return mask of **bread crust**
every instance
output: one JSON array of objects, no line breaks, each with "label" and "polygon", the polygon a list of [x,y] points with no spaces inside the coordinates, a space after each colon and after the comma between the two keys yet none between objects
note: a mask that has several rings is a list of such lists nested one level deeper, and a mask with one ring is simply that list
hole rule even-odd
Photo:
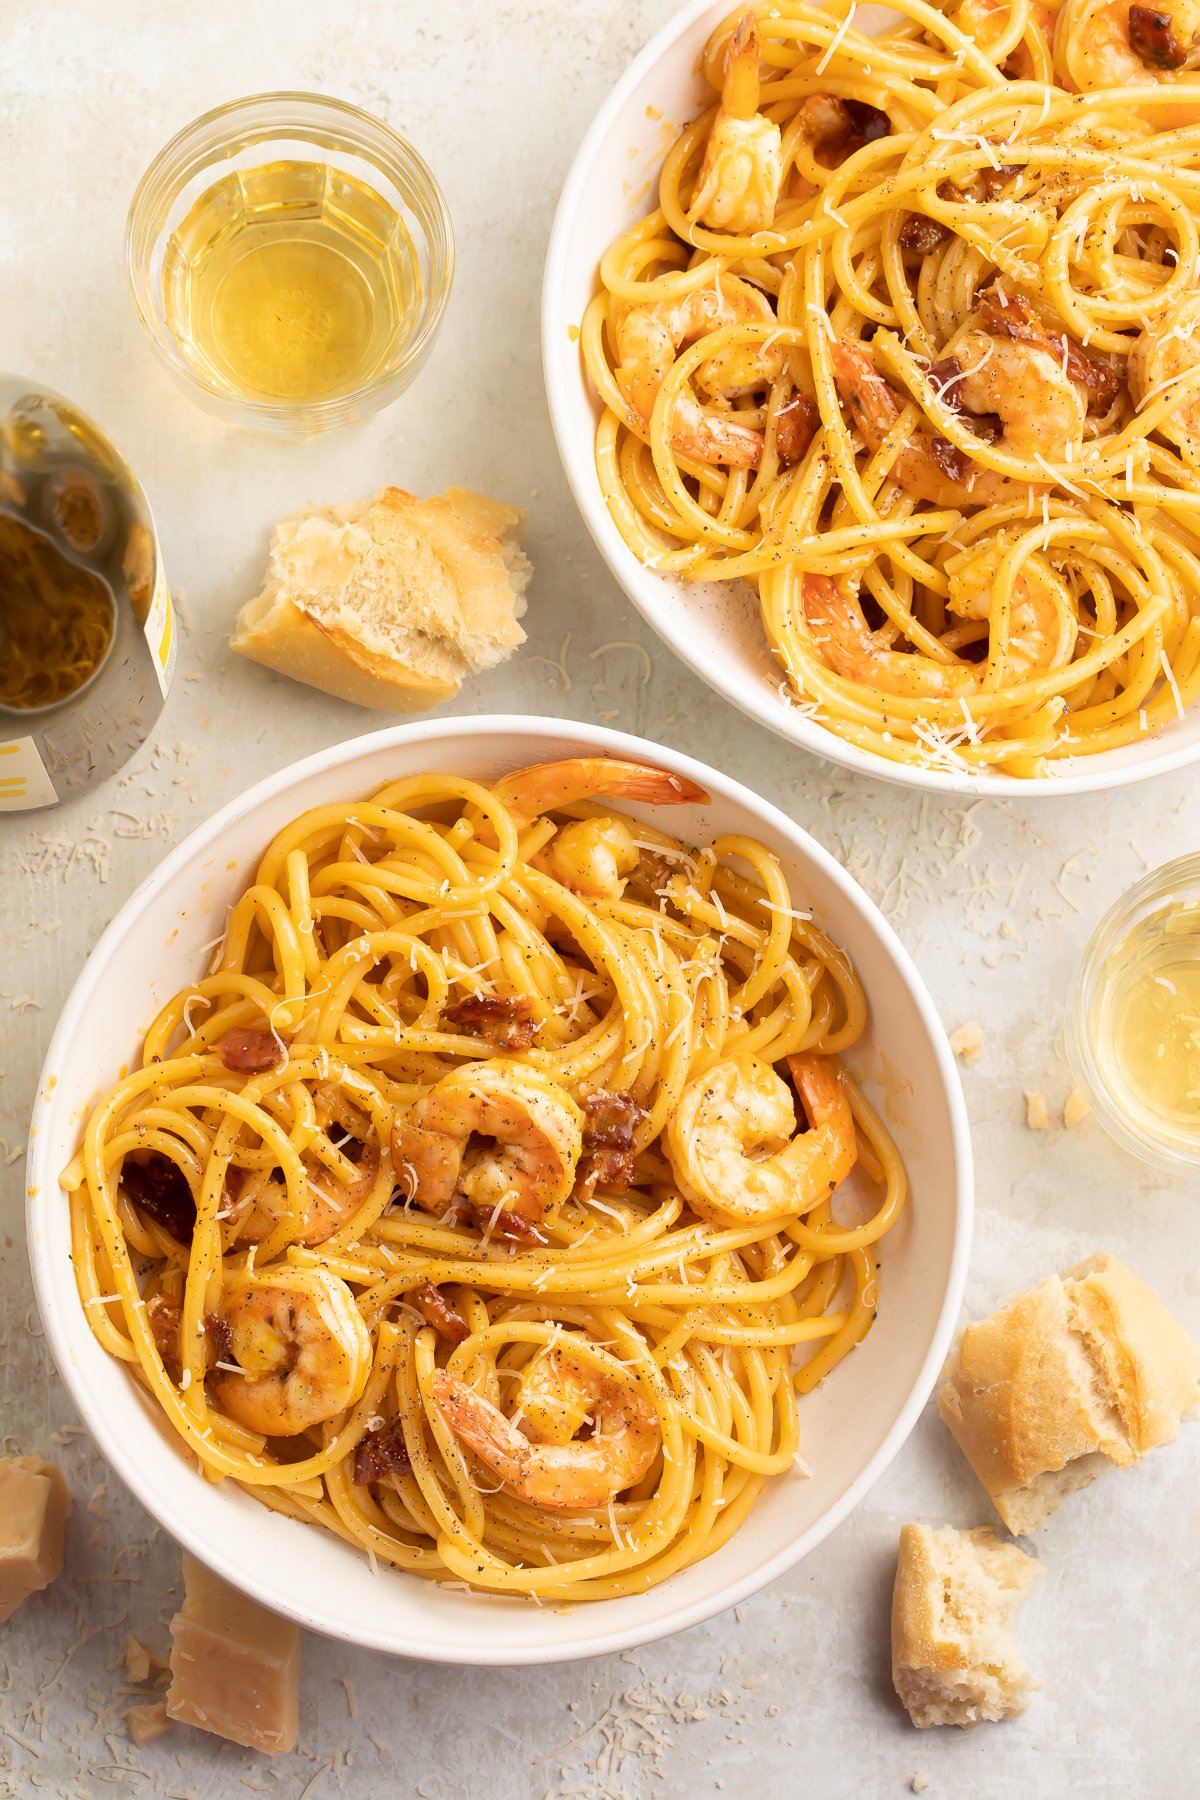
[{"label": "bread crust", "polygon": [[1118,1259],[1106,1253],[1009,1301],[988,1318],[964,1329],[949,1362],[938,1399],[939,1411],[1008,1528],[1018,1534],[1036,1529],[1069,1492],[1087,1483],[1108,1465],[1125,1466],[1175,1435],[1181,1418],[1200,1406],[1200,1350],[1152,1292]]},{"label": "bread crust", "polygon": [[519,545],[524,513],[463,488],[424,500],[390,486],[372,500],[338,508],[310,509],[280,522],[272,536],[268,574],[261,592],[241,609],[230,642],[233,649],[267,667],[354,704],[392,712],[423,711],[455,696],[465,677],[502,660],[525,638],[519,623],[530,567]]}]

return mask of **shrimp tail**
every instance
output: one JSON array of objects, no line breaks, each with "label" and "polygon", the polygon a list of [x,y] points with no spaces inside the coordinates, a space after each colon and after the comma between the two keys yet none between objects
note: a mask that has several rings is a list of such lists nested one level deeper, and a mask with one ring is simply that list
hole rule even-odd
[{"label": "shrimp tail", "polygon": [[469,1384],[443,1369],[434,1371],[432,1379],[433,1398],[454,1434],[503,1480],[518,1487],[529,1456],[520,1454],[520,1436],[503,1413]]},{"label": "shrimp tail", "polygon": [[819,1136],[823,1178],[830,1194],[847,1178],[857,1161],[857,1143],[853,1116],[841,1072],[833,1058],[822,1054],[791,1054],[787,1059],[789,1070],[809,1120],[811,1134]]},{"label": "shrimp tail", "polygon": [[494,785],[494,794],[521,824],[528,824],[549,810],[606,795],[655,805],[707,803],[708,793],[691,780],[661,768],[609,758],[580,758],[533,766],[510,774]]},{"label": "shrimp tail", "polygon": [[722,90],[722,105],[725,112],[735,119],[749,122],[758,111],[761,89],[759,66],[761,46],[757,15],[749,10],[738,21],[729,44]]}]

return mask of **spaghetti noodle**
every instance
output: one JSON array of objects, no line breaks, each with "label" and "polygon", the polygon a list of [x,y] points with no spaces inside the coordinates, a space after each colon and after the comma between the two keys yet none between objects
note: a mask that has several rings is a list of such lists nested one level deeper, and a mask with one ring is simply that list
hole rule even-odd
[{"label": "spaghetti noodle", "polygon": [[145,1385],[209,1478],[236,1480],[274,1510],[318,1525],[401,1570],[498,1592],[575,1601],[641,1591],[717,1548],[744,1522],[765,1480],[791,1469],[799,1445],[798,1401],[869,1331],[877,1299],[873,1248],[905,1204],[904,1168],[881,1118],[839,1060],[863,1031],[867,1003],[847,958],[793,902],[777,858],[747,836],[723,836],[699,850],[598,800],[603,793],[654,804],[705,798],[691,783],[642,765],[584,760],[523,771],[489,789],[451,774],[395,780],[363,804],[318,806],[279,832],[231,916],[208,973],[172,998],[149,1027],[140,1063],[92,1111],[80,1153],[66,1173],[79,1293],[97,1339]]},{"label": "spaghetti noodle", "polygon": [[642,561],[681,578],[748,582],[758,593],[767,638],[797,701],[831,732],[891,761],[1044,776],[1061,760],[1128,744],[1181,714],[1200,692],[1200,80],[1185,68],[1192,31],[1174,11],[1089,0],[968,0],[949,17],[921,0],[896,0],[902,22],[875,38],[855,26],[853,5],[777,0],[729,18],[710,38],[702,66],[721,103],[685,128],[663,165],[658,207],[609,249],[581,333],[587,367],[603,404],[596,445],[599,479],[617,528]]}]

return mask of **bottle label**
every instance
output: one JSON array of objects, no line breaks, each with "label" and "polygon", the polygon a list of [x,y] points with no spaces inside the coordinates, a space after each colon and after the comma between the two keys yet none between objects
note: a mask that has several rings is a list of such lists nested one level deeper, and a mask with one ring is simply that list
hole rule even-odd
[{"label": "bottle label", "polygon": [[160,561],[153,595],[144,626],[145,635],[150,648],[156,674],[163,697],[167,696],[175,670],[177,647],[177,635],[174,611]]},{"label": "bottle label", "polygon": [[29,810],[56,804],[58,795],[33,738],[28,736],[0,743],[0,813]]}]

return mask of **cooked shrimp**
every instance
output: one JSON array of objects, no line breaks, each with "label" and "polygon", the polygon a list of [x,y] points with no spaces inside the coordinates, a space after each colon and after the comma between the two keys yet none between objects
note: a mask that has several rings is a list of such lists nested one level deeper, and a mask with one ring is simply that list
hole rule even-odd
[{"label": "cooked shrimp", "polygon": [[228,1328],[231,1354],[240,1371],[218,1368],[208,1379],[215,1400],[225,1414],[248,1429],[270,1437],[292,1437],[334,1418],[357,1400],[366,1384],[372,1361],[371,1339],[348,1285],[325,1269],[296,1270],[275,1275],[235,1277],[225,1288],[218,1314]]},{"label": "cooked shrimp", "polygon": [[[937,505],[959,506],[965,503],[981,506],[999,503],[1008,496],[1012,485],[996,471],[959,466],[968,461],[944,439],[920,430],[913,432],[892,463],[890,475],[907,493]],[[891,388],[877,370],[863,346],[840,338],[832,347],[831,354],[839,394],[849,410],[852,423],[872,453],[878,449],[900,416],[901,408]]]},{"label": "cooked shrimp", "polygon": [[495,1216],[499,1224],[515,1232],[533,1233],[539,1224],[551,1222],[571,1191],[582,1148],[583,1114],[568,1093],[543,1072],[503,1059],[467,1064],[455,1069],[397,1119],[392,1132],[392,1156],[402,1182],[407,1174],[415,1189],[409,1197],[427,1210],[440,1211],[460,1195],[479,1212]]},{"label": "cooked shrimp", "polygon": [[811,1123],[809,1130],[797,1136],[792,1091],[769,1065],[750,1055],[721,1061],[686,1087],[664,1133],[664,1142],[679,1188],[694,1210],[716,1223],[742,1223],[799,1215],[830,1196],[851,1171],[858,1156],[853,1120],[839,1071],[830,1059],[815,1054],[789,1057],[789,1067]]},{"label": "cooked shrimp", "polygon": [[[1200,366],[1200,295],[1191,295],[1141,331],[1128,361],[1130,384],[1139,407],[1144,406]],[[1177,446],[1193,468],[1200,469],[1200,390],[1192,389],[1159,423],[1156,429]]]},{"label": "cooked shrimp", "polygon": [[[1082,446],[1087,406],[1082,393],[1048,348],[975,330],[958,340],[953,355],[934,365],[929,373],[950,405],[999,423],[1001,448],[1014,455],[1070,461]],[[890,475],[909,493],[938,505],[988,505],[1002,502],[1022,485],[993,470],[974,467],[968,455],[942,437],[915,430],[894,461]],[[840,340],[831,351],[838,387],[869,450],[876,450],[901,413],[899,403],[862,346]]]},{"label": "cooked shrimp", "polygon": [[[695,288],[681,297],[628,310],[615,326],[616,379],[636,421],[648,429],[662,382],[684,346],[730,325],[774,323],[775,315],[767,296],[751,285],[726,276],[717,276],[711,285]],[[756,468],[762,456],[762,432],[738,422],[735,414],[714,405],[703,406],[689,385],[677,396],[671,418],[671,442],[676,453],[703,463]],[[757,351],[757,375],[748,368],[743,350],[734,369],[711,358],[705,366],[710,389],[725,379],[728,393],[745,392],[749,386],[769,387],[783,368],[784,353],[777,347]]]},{"label": "cooked shrimp", "polygon": [[[1179,70],[1196,65],[1196,40],[1200,32],[1200,0],[1160,0],[1153,6],[1127,4],[1127,0],[1067,0],[1058,18],[1054,42],[1054,59],[1066,85],[1083,92],[1121,86],[1152,86],[1169,82]],[[1170,122],[1180,126],[1194,121],[1192,110],[1171,108]]]},{"label": "cooked shrimp", "polygon": [[721,100],[713,122],[688,217],[719,232],[752,232],[772,226],[782,178],[783,164],[780,127],[758,111],[761,94],[759,66],[760,46],[757,17],[752,11],[742,15],[732,35],[726,57]]},{"label": "cooked shrimp", "polygon": [[[1006,679],[1018,681],[1064,665],[1073,654],[1078,628],[1077,614],[1065,585],[1041,559],[1030,557],[1016,578],[1012,605],[1005,629],[995,629],[987,663],[941,663],[921,653],[897,651],[871,631],[856,600],[850,599],[827,577],[810,574],[803,576],[802,602],[809,631],[826,664],[837,674],[880,692],[910,699],[963,699],[994,684],[1002,664]],[[989,617],[994,603],[987,587],[979,586],[973,595],[955,595],[955,610],[967,617]]]},{"label": "cooked shrimp", "polygon": [[[341,1183],[313,1157],[303,1158],[306,1177],[305,1200],[299,1218],[293,1222],[293,1242],[312,1247],[324,1242],[342,1228],[364,1202],[379,1173],[380,1151],[378,1145],[364,1144],[356,1180]],[[289,1198],[285,1182],[273,1176],[254,1192],[245,1216],[238,1224],[238,1236],[248,1242],[260,1242],[270,1234],[289,1211]],[[237,1217],[238,1204],[235,1200],[233,1216]]]},{"label": "cooked shrimp", "polygon": [[619,899],[623,893],[627,878],[639,865],[640,851],[627,824],[616,818],[600,818],[573,822],[560,830],[537,863],[574,892],[597,898]]},{"label": "cooked shrimp", "polygon": [[615,797],[648,804],[683,804],[707,802],[708,794],[694,782],[657,767],[607,758],[579,758],[528,767],[506,776],[493,785],[493,792],[522,828],[548,811],[600,796]]},{"label": "cooked shrimp", "polygon": [[978,416],[1000,419],[999,447],[1010,454],[1031,459],[1038,455],[1057,461],[1073,459],[1082,445],[1087,406],[1080,390],[1048,348],[975,329],[956,341],[952,360],[963,372],[952,376],[947,389],[955,395],[954,404]]},{"label": "cooked shrimp", "polygon": [[[593,1363],[562,1339],[540,1357],[524,1388],[541,1400],[543,1426],[523,1429],[462,1379],[438,1369],[433,1378],[434,1398],[456,1437],[492,1472],[528,1504],[547,1509],[604,1507],[646,1475],[661,1447],[661,1429],[656,1411],[631,1382]],[[554,1389],[561,1392],[562,1407],[557,1419],[549,1424]],[[573,1435],[583,1425],[591,1427],[587,1439]],[[535,1429],[541,1441],[530,1441]]]}]

